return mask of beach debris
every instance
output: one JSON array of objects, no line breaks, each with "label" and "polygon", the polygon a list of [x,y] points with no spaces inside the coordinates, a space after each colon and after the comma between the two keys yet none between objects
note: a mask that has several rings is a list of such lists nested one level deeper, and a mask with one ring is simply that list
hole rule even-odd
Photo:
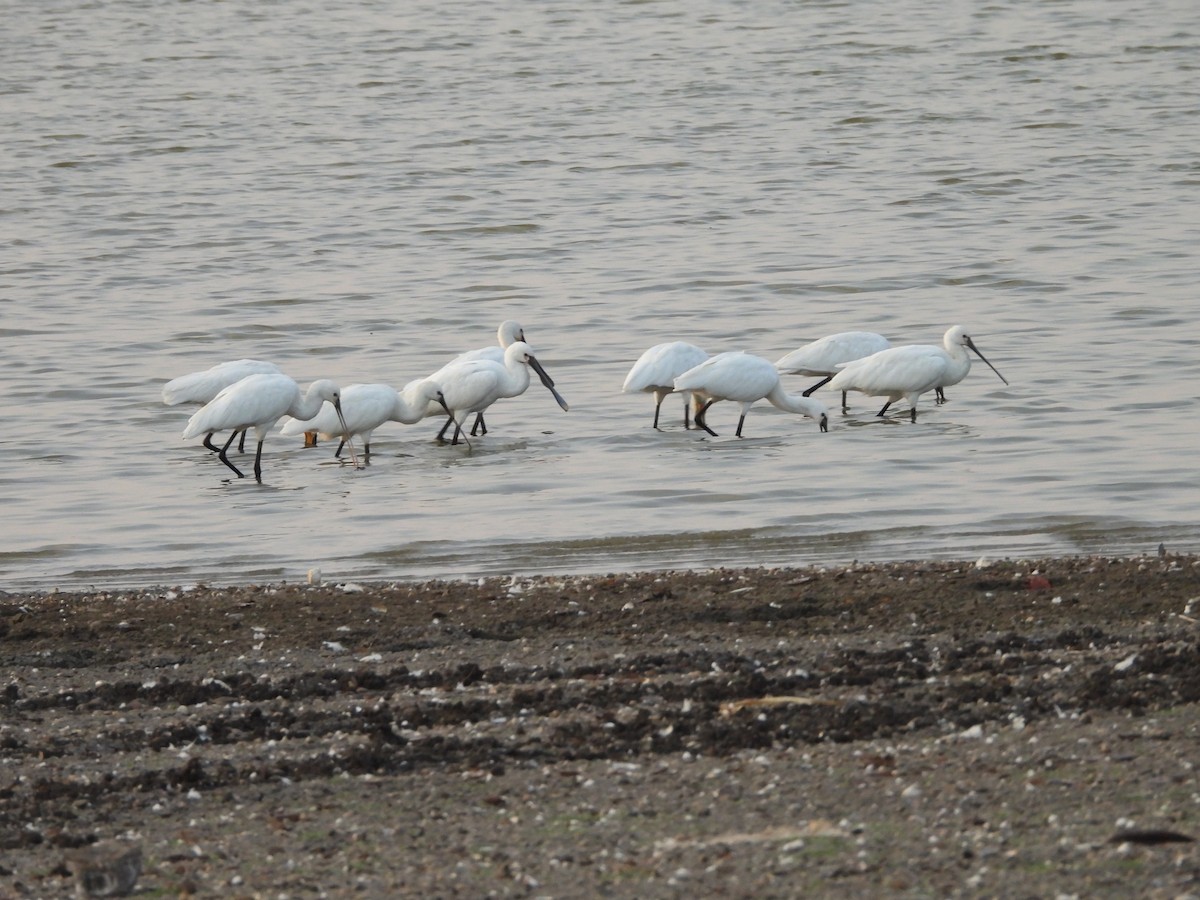
[{"label": "beach debris", "polygon": [[720,715],[729,716],[743,709],[796,705],[805,706],[836,706],[836,701],[810,697],[780,695],[725,702],[720,705]]},{"label": "beach debris", "polygon": [[142,871],[142,851],[140,845],[113,840],[100,842],[71,850],[66,857],[67,866],[74,876],[76,885],[76,896],[80,898],[125,896],[131,893]]},{"label": "beach debris", "polygon": [[322,582],[322,572],[320,568],[315,567],[309,569],[307,573],[307,583],[314,586],[319,586]]}]

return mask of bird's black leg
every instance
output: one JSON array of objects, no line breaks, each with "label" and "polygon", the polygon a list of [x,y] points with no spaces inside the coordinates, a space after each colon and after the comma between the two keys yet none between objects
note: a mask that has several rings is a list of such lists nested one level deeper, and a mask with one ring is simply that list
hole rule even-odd
[{"label": "bird's black leg", "polygon": [[240,478],[244,478],[244,474],[227,458],[227,450],[232,444],[238,433],[234,431],[221,449],[218,450],[219,459]]},{"label": "bird's black leg", "polygon": [[256,480],[261,484],[261,456],[263,444],[263,440],[260,440],[257,445],[254,469]]},{"label": "bird's black leg", "polygon": [[340,458],[340,455],[345,445],[345,438],[343,437],[340,442],[336,451],[335,452],[335,458]]},{"label": "bird's black leg", "polygon": [[948,401],[947,400],[943,388],[939,386],[940,387],[935,388],[936,400],[936,404],[942,404]]},{"label": "bird's black leg", "polygon": [[713,436],[718,436],[716,432],[711,429],[707,424],[706,419],[706,413],[716,400],[709,400],[702,405],[695,415],[695,423],[704,429],[708,433]]},{"label": "bird's black leg", "polygon": [[[658,430],[659,428],[659,416],[661,404],[660,402],[656,402],[656,404],[652,426],[653,429]],[[686,417],[687,413],[685,407],[685,424],[686,422]]]},{"label": "bird's black leg", "polygon": [[739,418],[737,429],[735,435],[737,437],[742,437],[742,430],[745,418],[744,412]]},{"label": "bird's black leg", "polygon": [[884,405],[877,414],[878,418],[884,416],[886,412],[891,405],[893,401],[890,400],[884,404]]},{"label": "bird's black leg", "polygon": [[914,405],[911,410],[911,423],[915,423],[917,419],[917,410]]},{"label": "bird's black leg", "polygon": [[238,449],[239,454],[244,452],[244,447],[246,432],[246,430],[242,430],[240,434],[240,438],[239,442]]},{"label": "bird's black leg", "polygon": [[439,442],[443,442],[445,438],[445,433],[453,423],[456,427],[456,434],[457,432],[457,423],[453,417],[448,417],[441,429],[436,436],[436,440]]},{"label": "bird's black leg", "polygon": [[213,433],[209,432],[204,438],[203,445],[211,451],[213,452],[220,453],[220,449],[212,443]]},{"label": "bird's black leg", "polygon": [[478,412],[470,433],[472,437],[478,435],[476,434],[486,435],[488,431],[484,420],[484,416],[482,412]]},{"label": "bird's black leg", "polygon": [[370,454],[370,449],[369,442],[364,441],[364,458],[369,458]]},{"label": "bird's black leg", "polygon": [[807,397],[830,381],[835,376],[829,375],[806,390],[802,392],[803,396]]},{"label": "bird's black leg", "polygon": [[842,409],[847,411],[848,407],[847,391],[842,391]]}]

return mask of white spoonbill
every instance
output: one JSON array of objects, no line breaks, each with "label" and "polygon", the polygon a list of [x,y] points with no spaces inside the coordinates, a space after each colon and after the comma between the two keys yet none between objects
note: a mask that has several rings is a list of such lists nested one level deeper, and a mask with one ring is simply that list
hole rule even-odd
[{"label": "white spoonbill", "polygon": [[[526,341],[524,329],[518,322],[511,320],[504,320],[497,329],[497,344],[471,350],[458,355],[443,367],[474,360],[489,360],[502,364],[504,363],[504,351],[513,343]],[[479,431],[486,435],[487,429],[482,412],[479,412],[472,426],[471,433],[472,437]],[[443,436],[450,423],[449,419],[438,435],[439,441]],[[437,382],[442,370],[440,369],[429,377]],[[551,380],[549,387],[554,387]]]},{"label": "white spoonbill", "polygon": [[[445,404],[456,427],[451,444],[457,444],[466,416],[484,411],[499,399],[518,396],[525,392],[530,382],[529,368],[536,372],[564,411],[569,409],[568,404],[553,386],[553,382],[538,361],[527,343],[521,341],[511,344],[505,351],[503,364],[481,358],[446,366],[440,371],[439,380]],[[426,414],[438,414],[437,406],[430,409]]]},{"label": "white spoonbill", "polygon": [[741,438],[746,415],[756,400],[765,399],[777,408],[816,419],[822,432],[828,431],[827,407],[822,403],[798,394],[790,394],[783,389],[779,374],[774,365],[764,358],[738,351],[722,353],[714,356],[675,379],[674,386],[677,391],[688,390],[703,394],[707,399],[695,415],[695,422],[711,435],[717,435],[706,423],[706,415],[709,408],[718,400],[732,400],[740,403],[741,409],[736,435]]},{"label": "white spoonbill", "polygon": [[[681,341],[659,343],[646,350],[635,363],[626,377],[622,389],[624,393],[644,392],[653,394],[656,403],[652,428],[658,429],[660,407],[665,398],[676,390],[674,383],[676,378],[709,358],[707,352],[692,344]],[[684,428],[690,427],[689,408],[692,400],[691,392],[682,392],[684,401]]]},{"label": "white spoonbill", "polygon": [[402,393],[385,384],[350,384],[341,390],[341,419],[331,406],[323,405],[317,415],[307,420],[291,419],[284,421],[280,434],[289,435],[316,432],[324,438],[340,437],[341,441],[334,455],[339,458],[347,439],[361,435],[364,446],[364,457],[370,457],[370,441],[373,431],[385,422],[394,421],[404,424],[414,424],[424,418],[431,403],[439,405],[446,415],[450,414],[439,385],[430,379],[411,382]]},{"label": "white spoonbill", "polygon": [[[877,333],[858,331],[851,331],[829,335],[802,346],[776,361],[775,367],[782,374],[794,374],[808,376],[824,376],[821,380],[802,392],[804,396],[808,396],[831,380],[843,364],[868,356],[890,347],[888,339]],[[842,402],[843,409],[847,404],[847,394],[843,391]]]},{"label": "white spoonbill", "polygon": [[[229,461],[226,453],[237,432],[254,428],[257,436],[257,448],[254,467],[256,479],[261,483],[261,454],[266,435],[279,419],[286,415],[301,419],[314,418],[325,402],[330,402],[341,418],[340,389],[331,380],[319,380],[312,383],[304,396],[295,381],[284,374],[252,374],[226,388],[191,417],[183,433],[184,439],[233,428],[234,433],[218,452],[221,461],[240,478],[245,475]],[[353,464],[357,468],[357,460],[351,443],[350,451]],[[350,431],[342,421],[342,433]]]},{"label": "white spoonbill", "polygon": [[[206,370],[192,373],[175,378],[163,386],[162,395],[164,403],[170,407],[185,403],[204,404],[210,402],[221,390],[251,374],[278,374],[282,371],[273,363],[253,359],[239,359],[218,364]],[[215,453],[220,450],[212,443],[210,434],[205,437],[204,445]],[[244,450],[245,433],[243,430],[239,444],[239,453]]]},{"label": "white spoonbill", "polygon": [[883,396],[889,398],[877,415],[882,417],[894,401],[905,398],[910,405],[912,422],[916,422],[918,398],[921,394],[935,388],[960,382],[970,370],[971,361],[967,348],[977,354],[1007,386],[1007,381],[977,348],[963,326],[957,325],[946,331],[942,347],[930,345],[909,345],[891,348],[847,364],[829,383],[830,388],[843,391],[854,390],[870,396]]}]

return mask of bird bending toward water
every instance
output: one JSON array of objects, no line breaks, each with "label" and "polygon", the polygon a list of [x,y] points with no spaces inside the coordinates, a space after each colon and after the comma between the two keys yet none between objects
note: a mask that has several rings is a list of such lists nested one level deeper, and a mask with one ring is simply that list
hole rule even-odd
[{"label": "bird bending toward water", "polygon": [[1007,386],[1007,381],[977,348],[963,326],[956,325],[945,332],[942,348],[931,345],[909,345],[891,348],[847,364],[829,383],[830,389],[847,391],[852,390],[871,396],[883,396],[889,398],[876,416],[883,416],[892,403],[903,398],[910,404],[912,423],[916,421],[918,399],[922,393],[946,385],[956,384],[964,379],[972,366],[968,348],[981,358]]},{"label": "bird bending toward water", "polygon": [[[218,364],[206,370],[192,373],[178,377],[166,383],[162,390],[163,402],[170,407],[185,403],[204,404],[209,402],[223,389],[252,374],[278,374],[282,371],[273,363],[253,359],[239,359]],[[219,448],[213,445],[210,434],[205,437],[204,445],[213,452],[219,452]],[[239,444],[239,453],[244,450],[245,433],[243,430]]]},{"label": "bird bending toward water", "polygon": [[394,421],[404,424],[414,424],[426,416],[430,404],[437,404],[449,416],[440,386],[429,378],[411,383],[400,393],[387,384],[350,384],[341,390],[341,417],[332,406],[323,405],[317,415],[307,420],[292,418],[284,422],[280,433],[287,435],[306,433],[318,433],[324,438],[340,437],[341,441],[334,455],[339,458],[346,441],[354,436],[362,436],[365,458],[370,456],[370,442],[373,431],[385,422]]},{"label": "bird bending toward water", "polygon": [[[645,392],[653,394],[656,403],[652,427],[658,429],[660,407],[665,398],[676,390],[674,383],[676,378],[709,358],[707,352],[692,344],[681,341],[659,343],[646,350],[635,363],[627,375],[622,388],[623,393]],[[685,391],[683,395],[685,428],[690,427],[689,411],[693,393]]]},{"label": "bird bending toward water", "polygon": [[[257,436],[257,448],[254,467],[256,480],[261,481],[261,456],[266,434],[283,415],[307,420],[317,415],[324,403],[330,402],[341,419],[340,389],[330,380],[315,380],[303,396],[295,381],[284,374],[253,374],[226,388],[191,417],[183,433],[184,440],[231,428],[235,432],[218,452],[220,460],[240,478],[245,476],[227,457],[227,451],[237,432],[254,428]],[[357,460],[351,443],[350,450],[353,464],[357,468]],[[342,433],[349,430],[342,420]]]},{"label": "bird bending toward water", "polygon": [[782,386],[779,373],[773,364],[764,358],[743,352],[726,352],[714,356],[675,379],[674,386],[677,391],[689,390],[703,394],[706,399],[696,414],[695,422],[712,436],[717,435],[706,423],[707,410],[716,402],[724,399],[739,402],[741,409],[736,436],[741,437],[745,417],[755,401],[765,399],[777,408],[816,419],[822,432],[828,431],[827,407],[822,403],[800,395],[787,393]]},{"label": "bird bending toward water", "polygon": [[[843,364],[868,356],[890,347],[888,339],[877,333],[852,331],[829,335],[802,346],[781,358],[774,365],[781,374],[795,374],[809,376],[824,376],[821,380],[801,393],[807,397],[831,380]],[[847,406],[847,393],[843,391],[842,400],[843,409]]]}]

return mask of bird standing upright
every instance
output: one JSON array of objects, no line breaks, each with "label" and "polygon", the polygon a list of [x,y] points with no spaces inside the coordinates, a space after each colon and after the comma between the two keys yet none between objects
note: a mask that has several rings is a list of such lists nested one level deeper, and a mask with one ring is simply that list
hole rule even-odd
[{"label": "bird standing upright", "polygon": [[847,364],[828,384],[831,389],[847,391],[852,390],[871,396],[883,396],[889,399],[876,415],[882,417],[894,401],[905,398],[910,405],[912,422],[916,422],[918,400],[921,394],[944,385],[956,384],[966,376],[972,364],[967,349],[977,354],[1007,386],[1007,381],[977,348],[963,326],[957,324],[946,331],[942,347],[930,345],[907,345],[888,349]]},{"label": "bird standing upright", "polygon": [[[518,396],[526,391],[530,381],[529,368],[536,372],[565,412],[570,407],[554,387],[552,382],[526,342],[515,342],[506,349],[503,363],[482,359],[470,360],[446,366],[439,373],[439,381],[445,402],[455,426],[452,444],[457,444],[466,415],[484,411],[499,399]],[[438,408],[432,405],[427,414],[437,414]]]}]

